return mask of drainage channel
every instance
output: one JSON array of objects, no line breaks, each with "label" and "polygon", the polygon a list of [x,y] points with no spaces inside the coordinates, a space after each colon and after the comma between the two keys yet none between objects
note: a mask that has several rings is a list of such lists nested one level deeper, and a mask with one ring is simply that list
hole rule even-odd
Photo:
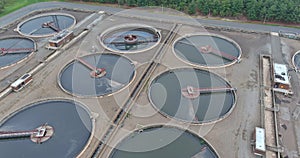
[{"label": "drainage channel", "polygon": [[166,51],[167,48],[165,46],[172,43],[169,43],[174,39],[181,26],[181,24],[177,24],[175,23],[170,31],[166,37],[166,38],[159,48],[156,52],[152,59],[150,64],[145,71],[144,71],[140,81],[138,82],[130,95],[130,96],[123,106],[117,113],[116,117],[114,117],[113,122],[114,124],[110,125],[110,126],[102,139],[92,155],[92,158],[96,158],[100,156],[101,157],[104,152],[104,144],[108,142],[117,131],[119,125],[123,125],[122,124],[126,117],[126,111],[128,111],[132,106],[134,101],[136,100],[140,93],[143,87],[146,85],[147,81],[152,74],[159,63],[163,55]]},{"label": "drainage channel", "polygon": [[272,89],[271,84],[273,81],[273,60],[271,56],[269,55],[260,55],[260,62],[261,82],[261,86],[262,86],[260,90],[261,102],[261,123],[263,128],[265,128],[266,133],[266,156],[267,158],[280,157],[280,152],[283,152],[282,148],[279,144],[278,132],[277,121],[277,107],[273,104],[275,103],[274,98],[274,92]]}]

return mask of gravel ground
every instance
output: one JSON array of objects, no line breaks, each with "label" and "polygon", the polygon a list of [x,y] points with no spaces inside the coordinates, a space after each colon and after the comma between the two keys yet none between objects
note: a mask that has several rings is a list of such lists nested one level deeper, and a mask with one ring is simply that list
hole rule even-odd
[{"label": "gravel ground", "polygon": [[[155,110],[149,102],[147,95],[147,87],[145,87],[130,111],[125,121],[110,142],[107,149],[104,153],[105,157],[109,154],[110,146],[116,144],[127,134],[137,128],[137,124],[145,126],[156,124],[168,124],[188,129],[207,140],[216,150],[220,157],[231,158],[255,157],[252,153],[250,144],[252,133],[255,127],[260,125],[259,82],[259,54],[264,53],[273,54],[279,62],[281,58],[286,59],[289,57],[281,54],[281,49],[286,51],[282,54],[287,54],[287,51],[299,50],[299,41],[290,40],[274,37],[264,34],[249,34],[237,32],[231,32],[211,30],[211,32],[224,35],[236,41],[241,47],[243,52],[242,57],[242,62],[225,68],[215,69],[210,70],[220,75],[230,82],[232,86],[237,88],[237,94],[238,100],[236,106],[228,117],[221,121],[215,123],[200,125],[192,125],[170,119],[163,116]],[[127,88],[120,92],[113,95],[100,98],[79,98],[71,96],[63,92],[59,87],[57,83],[57,77],[61,69],[69,62],[77,56],[88,54],[94,45],[100,54],[104,49],[99,43],[97,36],[106,29],[120,24],[129,23],[142,23],[153,26],[161,30],[164,37],[172,27],[172,23],[167,23],[164,21],[142,20],[138,18],[123,18],[119,16],[109,16],[95,26],[87,36],[62,54],[34,76],[34,82],[19,93],[13,93],[1,101],[0,112],[0,120],[1,120],[18,109],[30,103],[47,98],[66,98],[78,100],[88,107],[95,121],[94,132],[94,136],[81,157],[90,157],[97,145],[111,123],[117,111],[124,104],[135,85],[140,80],[142,72],[145,70],[158,47],[146,52],[135,54],[123,54],[132,60],[137,66],[137,75],[132,84]],[[285,124],[287,129],[290,133],[285,133],[281,129],[282,137],[282,142],[288,142],[292,144],[287,146],[286,154],[290,156],[294,154],[297,149],[296,143],[300,144],[299,139],[295,142],[289,141],[293,138],[292,134],[300,134],[299,121],[294,120],[289,117],[296,106],[297,100],[299,93],[298,92],[291,98],[287,98],[277,95],[281,101],[281,109],[280,117],[282,120],[281,125]],[[171,49],[171,45],[166,45],[167,49],[159,65],[150,79],[154,78],[157,74],[170,68],[183,67],[190,67],[176,58]],[[12,78],[7,77],[0,83],[1,87],[4,87],[17,76],[23,74],[40,60],[35,58],[18,66],[4,72],[0,70],[0,75],[4,74],[8,76],[13,73]],[[193,27],[184,25],[180,28],[178,38],[180,34],[198,32],[204,31],[202,27]],[[299,74],[291,73],[293,82],[297,85],[293,88],[299,91]],[[62,6],[70,3],[40,3],[28,7],[35,7],[48,5]],[[29,11],[27,7],[11,15],[5,17],[4,19],[10,16],[17,16],[22,10]],[[51,53],[40,47],[38,53]],[[83,8],[88,7],[95,9],[104,9],[94,6],[90,6],[82,5]],[[274,45],[282,42],[287,44],[280,47]],[[274,54],[274,49],[278,49],[277,54]],[[79,7],[75,3],[74,6]]]}]

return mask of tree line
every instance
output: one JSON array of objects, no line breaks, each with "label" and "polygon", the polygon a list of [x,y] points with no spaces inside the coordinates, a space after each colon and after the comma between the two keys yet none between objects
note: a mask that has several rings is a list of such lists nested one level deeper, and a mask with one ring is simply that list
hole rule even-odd
[{"label": "tree line", "polygon": [[5,6],[6,2],[6,0],[0,0],[0,14],[2,12]]},{"label": "tree line", "polygon": [[277,22],[296,23],[300,23],[300,0],[82,0],[85,1],[105,3],[110,3],[129,6],[132,7],[155,6],[161,6],[170,8],[174,9],[193,15],[197,14],[213,16],[230,17],[235,17],[244,16],[251,20],[255,20]]}]

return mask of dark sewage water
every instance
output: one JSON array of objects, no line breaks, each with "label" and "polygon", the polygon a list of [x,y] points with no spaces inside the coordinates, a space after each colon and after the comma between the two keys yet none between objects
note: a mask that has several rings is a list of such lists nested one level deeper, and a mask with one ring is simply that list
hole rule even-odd
[{"label": "dark sewage water", "polygon": [[235,101],[235,93],[232,91],[227,91],[216,93],[208,93],[200,94],[198,98],[192,99],[187,98],[182,95],[181,90],[187,86],[191,86],[195,88],[210,88],[227,87],[231,86],[223,79],[217,75],[209,72],[205,70],[188,68],[181,68],[167,71],[161,74],[154,79],[151,83],[149,90],[149,97],[153,105],[163,114],[171,117],[177,119],[190,122],[199,123],[209,122],[211,121],[218,120],[226,115],[233,108]]},{"label": "dark sewage water", "polygon": [[[28,51],[31,49],[34,49],[35,46],[33,41],[29,39],[20,37],[10,37],[6,38],[0,39],[0,68],[8,66],[18,62],[25,58],[29,56],[32,51]],[[18,50],[17,53],[14,53],[13,50]],[[8,53],[5,52],[9,51],[9,53]],[[6,54],[1,54],[3,53],[7,53]]]},{"label": "dark sewage water", "polygon": [[141,132],[136,131],[132,133],[119,143],[109,156],[109,158],[201,158],[216,158],[218,157],[215,152],[206,141],[201,138],[190,133],[190,132],[170,127],[153,127],[151,128],[145,129]]},{"label": "dark sewage water", "polygon": [[299,69],[297,70],[300,70],[300,53],[297,53],[294,57],[294,62],[295,66]]},{"label": "dark sewage water", "polygon": [[[112,49],[113,50],[129,53],[132,51],[135,51],[144,50],[153,46],[159,41],[160,36],[158,33],[151,29],[145,28],[134,28],[128,27],[130,28],[121,28],[117,30],[111,32],[103,36],[101,40],[107,47]],[[132,44],[128,44],[124,42],[124,37],[127,35],[135,35],[137,38],[138,43]]]},{"label": "dark sewage water", "polygon": [[201,53],[199,50],[201,47],[210,45],[214,49],[224,52],[227,54],[236,58],[240,56],[241,53],[237,46],[231,42],[227,40],[220,37],[215,36],[203,35],[193,35],[191,36],[185,37],[177,41],[174,45],[174,50],[176,55],[183,60],[192,64],[203,66],[221,66],[229,64],[233,62],[233,61],[214,54],[212,53]]},{"label": "dark sewage water", "polygon": [[20,32],[21,32],[26,35],[31,36],[31,35],[35,36],[39,36],[50,35],[57,32],[56,30],[49,27],[43,27],[43,25],[44,23],[53,22],[53,26],[58,29],[61,30],[67,29],[71,27],[75,22],[75,20],[72,16],[64,15],[56,14],[58,15],[50,15],[44,14],[44,15],[31,19],[30,19],[26,21],[22,24],[19,27]]},{"label": "dark sewage water", "polygon": [[10,116],[7,120],[3,121],[0,127],[0,131],[17,131],[32,130],[46,123],[54,128],[54,135],[47,141],[41,144],[34,143],[29,139],[20,139],[0,140],[0,149],[1,157],[6,158],[33,158],[37,157],[50,158],[72,158],[77,156],[84,148],[90,137],[92,128],[92,124],[89,113],[78,103],[67,100],[54,100],[52,101],[43,101],[28,106],[22,110]]},{"label": "dark sewage water", "polygon": [[94,78],[90,76],[91,71],[88,67],[76,60],[73,61],[65,67],[62,71],[60,75],[60,83],[62,88],[68,92],[75,95],[84,96],[101,96],[111,94],[120,90],[128,85],[133,79],[135,75],[135,65],[128,59],[124,57],[118,55],[112,54],[99,54],[95,55],[91,55],[82,57],[79,57],[86,62],[94,67],[101,68],[106,68],[106,76],[99,78]]}]

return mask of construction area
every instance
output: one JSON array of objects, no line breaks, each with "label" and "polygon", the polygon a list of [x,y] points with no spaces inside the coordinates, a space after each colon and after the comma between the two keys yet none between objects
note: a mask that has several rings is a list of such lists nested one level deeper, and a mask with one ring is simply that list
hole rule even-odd
[{"label": "construction area", "polygon": [[145,10],[138,9],[124,10],[117,13],[86,5],[70,8],[66,7],[52,7],[33,10],[14,19],[0,28],[0,152],[5,157],[36,157],[40,154],[44,157],[143,158],[153,157],[208,158],[254,158],[258,157],[275,158],[300,158],[300,107],[299,92],[300,42],[295,39],[282,38],[278,32],[256,31],[230,28],[226,26],[213,26],[203,25],[190,17],[175,19],[174,11],[153,8]]}]

